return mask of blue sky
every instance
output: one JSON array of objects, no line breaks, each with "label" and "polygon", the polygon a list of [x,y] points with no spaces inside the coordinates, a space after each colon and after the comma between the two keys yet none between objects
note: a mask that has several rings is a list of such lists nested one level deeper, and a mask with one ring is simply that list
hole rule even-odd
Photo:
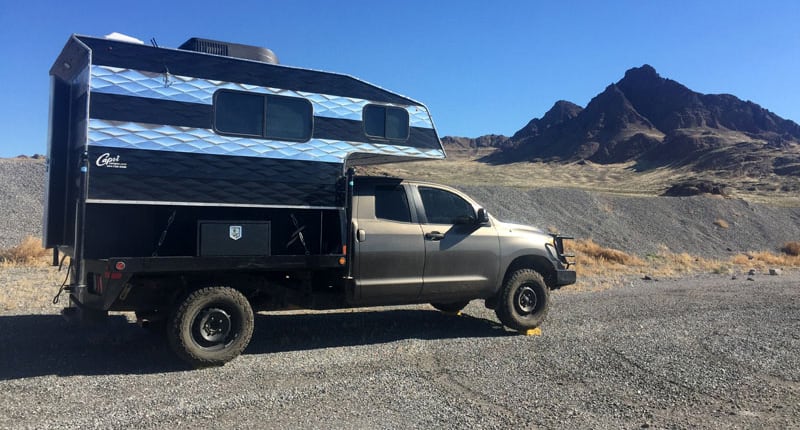
[{"label": "blue sky", "polygon": [[283,64],[347,73],[428,104],[440,135],[476,136],[492,133],[511,135],[534,117],[540,117],[560,98],[584,106],[610,83],[618,81],[628,68],[651,64],[662,75],[703,93],[730,93],[755,102],[785,118],[800,122],[800,4],[796,1],[561,1],[322,1],[300,0],[236,2],[208,1],[74,1],[2,0],[0,7],[0,30],[3,58],[0,62],[0,125],[3,131],[0,157],[46,152],[49,68],[71,33],[101,36],[117,31],[148,41],[154,37],[160,46],[176,47],[192,36],[270,47]]}]

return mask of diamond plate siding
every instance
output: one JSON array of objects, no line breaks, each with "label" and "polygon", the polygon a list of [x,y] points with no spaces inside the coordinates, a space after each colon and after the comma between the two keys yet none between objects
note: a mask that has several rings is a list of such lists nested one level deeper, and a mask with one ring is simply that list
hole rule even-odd
[{"label": "diamond plate siding", "polygon": [[[89,148],[90,165],[89,174],[89,199],[118,201],[117,200],[212,203],[256,205],[335,206],[336,192],[335,183],[342,173],[341,164],[243,157],[235,157],[126,149],[109,149],[95,146]],[[107,152],[126,168],[103,167],[103,163],[97,162]]]},{"label": "diamond plate siding", "polygon": [[212,130],[204,129],[90,119],[89,128],[89,145],[113,148],[135,149],[218,155],[229,155],[281,159],[343,163],[349,154],[364,152],[379,155],[390,155],[425,158],[445,158],[441,149],[421,149],[405,146],[313,139],[307,142],[289,142],[216,135]]},{"label": "diamond plate siding", "polygon": [[[356,120],[361,122],[363,108],[369,101],[361,99],[296,91],[237,83],[209,80],[185,76],[180,76],[167,73],[156,73],[106,66],[92,65],[92,91],[104,93],[188,102],[194,103],[211,104],[214,92],[221,89],[238,90],[266,94],[282,95],[307,98],[312,103],[315,116]],[[434,128],[429,113],[423,106],[407,106],[411,127]]]}]

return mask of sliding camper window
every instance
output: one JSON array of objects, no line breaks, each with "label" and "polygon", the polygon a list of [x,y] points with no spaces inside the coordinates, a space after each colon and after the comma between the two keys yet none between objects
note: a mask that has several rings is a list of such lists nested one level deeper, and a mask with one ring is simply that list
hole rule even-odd
[{"label": "sliding camper window", "polygon": [[311,137],[312,129],[313,108],[309,101],[302,98],[260,94],[226,90],[220,90],[215,93],[214,100],[214,130],[220,134],[281,140],[300,141],[307,141]]},{"label": "sliding camper window", "polygon": [[409,135],[409,114],[404,108],[380,105],[373,105],[369,104],[364,107],[363,112],[363,122],[366,135],[373,137],[394,140],[406,140]]}]

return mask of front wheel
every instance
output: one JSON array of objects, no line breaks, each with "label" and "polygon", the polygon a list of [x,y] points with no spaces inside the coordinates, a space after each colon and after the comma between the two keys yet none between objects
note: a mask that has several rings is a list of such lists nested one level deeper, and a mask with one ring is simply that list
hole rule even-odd
[{"label": "front wheel", "polygon": [[522,269],[510,274],[499,294],[495,311],[498,318],[505,326],[518,331],[524,331],[538,327],[544,320],[549,308],[549,290],[543,278],[538,272],[528,269]]},{"label": "front wheel", "polygon": [[174,351],[183,359],[196,367],[220,366],[237,357],[248,345],[253,332],[254,318],[252,309],[247,299],[237,290],[227,287],[209,287],[192,292],[181,302],[171,315],[167,331],[168,340]]}]

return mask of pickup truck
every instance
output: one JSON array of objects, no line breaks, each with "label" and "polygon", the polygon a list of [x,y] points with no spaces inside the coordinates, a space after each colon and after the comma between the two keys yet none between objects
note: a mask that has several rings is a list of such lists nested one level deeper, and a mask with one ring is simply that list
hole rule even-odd
[{"label": "pickup truck", "polygon": [[450,312],[460,311],[471,299],[486,299],[488,308],[495,309],[501,322],[512,329],[525,330],[539,326],[548,309],[548,291],[575,282],[575,272],[568,269],[569,263],[563,249],[563,236],[546,234],[532,227],[500,222],[466,195],[452,188],[431,183],[397,179],[366,177],[357,179],[353,199],[355,240],[354,273],[355,295],[350,302],[359,305],[378,305],[429,302],[437,309]]},{"label": "pickup truck", "polygon": [[500,222],[469,197],[450,187],[396,178],[355,176],[356,166],[446,157],[427,108],[421,103],[346,75],[278,65],[275,55],[267,49],[194,38],[176,50],[109,38],[72,36],[53,65],[43,244],[70,258],[68,281],[63,287],[70,297],[64,316],[81,322],[103,321],[110,311],[134,312],[141,325],[165,334],[176,354],[196,367],[221,365],[235,358],[247,347],[253,332],[255,311],[296,308],[323,309],[427,303],[444,312],[458,312],[471,300],[482,299],[505,326],[521,332],[539,326],[547,315],[550,290],[576,282],[564,247],[565,236],[546,234],[534,228]]}]

